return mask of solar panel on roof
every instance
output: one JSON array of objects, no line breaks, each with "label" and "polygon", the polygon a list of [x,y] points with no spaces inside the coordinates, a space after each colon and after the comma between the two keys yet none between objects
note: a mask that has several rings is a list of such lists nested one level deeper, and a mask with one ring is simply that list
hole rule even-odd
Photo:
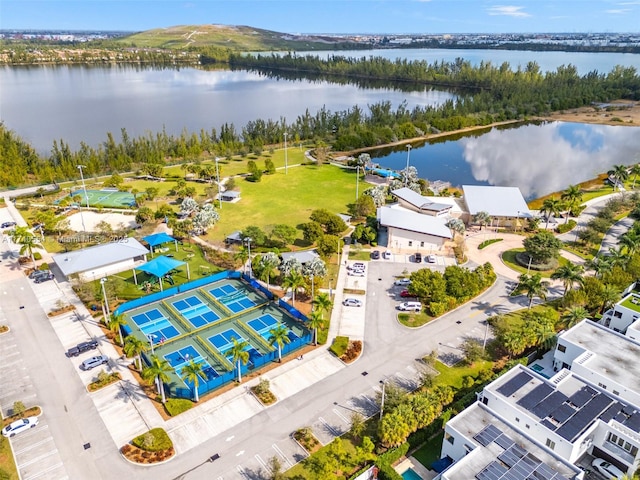
[{"label": "solar panel on roof", "polygon": [[637,410],[633,407],[628,405],[624,405],[622,409],[622,410],[625,414],[630,415],[634,414],[636,411]]},{"label": "solar panel on roof", "polygon": [[503,433],[498,437],[494,440],[494,442],[504,449],[506,450],[510,447],[515,443],[510,437]]},{"label": "solar panel on roof", "polygon": [[489,464],[481,471],[476,475],[476,479],[481,480],[496,480],[503,479],[508,470],[508,468],[498,462],[494,461]]},{"label": "solar panel on roof", "polygon": [[568,397],[559,391],[555,391],[532,409],[531,412],[536,415],[540,418],[545,418],[553,411],[566,401]]},{"label": "solar panel on roof", "polygon": [[577,406],[577,407],[581,407],[585,404],[591,399],[593,395],[587,387],[582,387],[579,391],[575,392],[569,399],[569,402]]},{"label": "solar panel on roof", "polygon": [[599,417],[602,412],[612,403],[612,399],[606,395],[600,394],[594,397],[581,409],[559,428],[556,432],[565,439],[571,441],[583,431],[585,427],[589,425],[594,420]]},{"label": "solar panel on roof", "polygon": [[617,402],[616,402],[608,408],[600,417],[601,420],[606,423],[617,415],[621,410],[622,406]]},{"label": "solar panel on roof", "polygon": [[640,433],[640,412],[636,412],[623,424],[632,430],[637,433]]},{"label": "solar panel on roof", "polygon": [[511,396],[511,395],[517,391],[529,381],[532,379],[532,376],[525,372],[520,372],[520,373],[502,385],[497,389],[497,392],[507,397]]},{"label": "solar panel on roof", "polygon": [[543,426],[553,431],[557,428],[557,426],[547,419],[544,419],[541,423]]},{"label": "solar panel on roof", "polygon": [[605,394],[600,394],[595,396],[584,406],[582,410],[586,410],[591,415],[595,418],[599,416],[603,412],[615,401]]},{"label": "solar panel on roof", "polygon": [[530,410],[547,396],[554,391],[554,388],[546,384],[540,384],[520,399],[517,404],[528,410]]},{"label": "solar panel on roof", "polygon": [[497,458],[502,461],[506,465],[509,467],[512,467],[520,461],[520,459],[524,456],[524,452],[519,448],[513,448],[518,446],[514,444],[509,448],[503,452]]},{"label": "solar panel on roof", "polygon": [[577,411],[569,405],[564,403],[550,414],[551,417],[559,423],[563,423],[571,417]]},{"label": "solar panel on roof", "polygon": [[477,441],[483,446],[487,446],[502,434],[502,431],[493,425],[487,425],[484,429],[474,436],[473,438]]}]

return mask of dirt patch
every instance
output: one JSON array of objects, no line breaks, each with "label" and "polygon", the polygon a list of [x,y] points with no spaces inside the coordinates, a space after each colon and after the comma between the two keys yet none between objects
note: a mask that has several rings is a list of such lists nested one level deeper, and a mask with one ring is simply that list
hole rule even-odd
[{"label": "dirt patch", "polygon": [[97,225],[104,221],[111,225],[112,229],[115,231],[125,228],[134,228],[137,226],[134,215],[126,215],[124,214],[111,212],[101,213],[90,211],[84,211],[81,213],[75,213],[67,217],[70,229],[79,232],[84,231],[83,226],[83,220],[87,231],[94,232],[98,231]]},{"label": "dirt patch", "polygon": [[559,112],[555,112],[542,119],[570,122],[611,125],[632,126],[640,126],[640,102],[636,102],[624,100],[617,100],[600,107],[594,106],[582,107]]}]

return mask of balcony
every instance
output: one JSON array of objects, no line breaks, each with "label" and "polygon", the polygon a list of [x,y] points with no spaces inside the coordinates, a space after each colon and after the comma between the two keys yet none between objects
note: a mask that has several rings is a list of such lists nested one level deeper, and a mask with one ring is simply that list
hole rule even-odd
[{"label": "balcony", "polygon": [[633,465],[635,458],[628,452],[619,446],[608,441],[605,441],[601,446],[602,449],[605,450],[619,458],[629,465]]}]

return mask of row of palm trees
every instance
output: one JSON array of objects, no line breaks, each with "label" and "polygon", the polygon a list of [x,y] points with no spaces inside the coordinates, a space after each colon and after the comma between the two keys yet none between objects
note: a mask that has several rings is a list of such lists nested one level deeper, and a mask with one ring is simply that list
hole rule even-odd
[{"label": "row of palm trees", "polygon": [[565,223],[568,223],[569,217],[571,215],[577,215],[579,207],[581,206],[583,195],[581,188],[577,185],[570,185],[566,190],[561,193],[560,198],[552,197],[545,199],[540,209],[540,211],[546,218],[545,230],[548,226],[551,216],[558,216],[561,212],[566,211],[567,213]]}]

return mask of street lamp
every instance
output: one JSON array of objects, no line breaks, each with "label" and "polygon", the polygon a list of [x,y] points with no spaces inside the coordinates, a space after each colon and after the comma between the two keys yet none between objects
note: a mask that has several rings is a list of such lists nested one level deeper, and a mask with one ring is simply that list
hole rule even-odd
[{"label": "street lamp", "polygon": [[357,169],[356,184],[356,201],[358,200],[359,186],[359,169],[360,167],[361,166],[357,165]]},{"label": "street lamp", "polygon": [[314,292],[314,275],[313,273],[310,275],[312,287],[312,299],[316,298],[315,297]]},{"label": "street lamp", "polygon": [[379,419],[382,420],[383,412],[384,409],[385,393],[386,380],[380,380],[380,384],[382,385],[382,392],[381,401],[380,414]]},{"label": "street lamp", "polygon": [[483,352],[485,352],[485,351],[487,340],[489,325],[488,319],[485,319],[485,330],[483,344]]},{"label": "street lamp", "polygon": [[[87,194],[86,187],[83,174],[83,168],[87,168],[83,165],[77,165],[77,169],[78,168],[80,172],[81,180],[87,208],[89,208],[89,202]],[[81,221],[82,223],[83,231],[86,232],[86,229],[82,212],[81,204],[80,206]]]},{"label": "street lamp", "polygon": [[250,247],[252,239],[249,237],[245,237],[244,240],[247,244],[248,248],[248,252],[249,272],[249,277],[251,280],[252,276],[252,269],[251,256],[251,252]]},{"label": "street lamp", "polygon": [[150,344],[151,350],[151,354],[154,355],[154,345],[153,340],[156,336],[153,334],[147,334],[146,336]]},{"label": "street lamp", "polygon": [[408,180],[408,172],[410,156],[410,152],[412,147],[409,143],[407,146],[407,157],[405,175],[405,187],[407,186]]},{"label": "street lamp", "polygon": [[288,133],[286,132],[284,132],[284,144],[285,164],[285,174],[289,173],[288,172],[288,165],[287,146],[287,139]]},{"label": "street lamp", "polygon": [[107,277],[100,278],[100,282],[102,289],[104,301],[106,308],[107,320],[107,322],[110,317],[110,313],[107,296],[106,293],[105,283],[108,281]]},{"label": "street lamp", "polygon": [[219,208],[222,209],[221,197],[222,197],[221,187],[219,173],[218,161],[218,157],[216,155],[215,159],[216,173],[218,188]]}]

